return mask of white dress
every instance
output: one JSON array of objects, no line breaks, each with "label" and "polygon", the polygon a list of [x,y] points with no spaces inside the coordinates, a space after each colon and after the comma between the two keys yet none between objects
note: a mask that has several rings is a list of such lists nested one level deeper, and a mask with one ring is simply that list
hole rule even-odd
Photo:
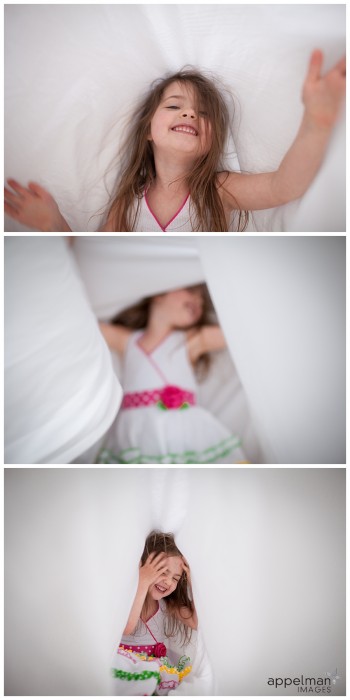
[{"label": "white dress", "polygon": [[170,691],[175,690],[186,676],[192,672],[192,665],[196,656],[197,642],[197,630],[191,630],[191,639],[184,646],[181,642],[181,634],[166,638],[165,629],[166,600],[161,600],[155,614],[144,623],[140,621],[133,635],[123,635],[119,646],[115,649],[112,660],[113,684],[113,694],[125,696],[130,695],[167,695]]},{"label": "white dress", "polygon": [[245,461],[245,457],[240,447],[240,439],[219,422],[210,412],[196,404],[196,381],[192,366],[187,355],[186,334],[182,331],[175,331],[169,334],[151,353],[147,353],[139,343],[143,330],[130,335],[124,358],[122,385],[125,393],[120,412],[108,435],[106,442],[97,459],[97,463],[145,464],[240,463]]},{"label": "white dress", "polygon": [[134,231],[139,232],[192,232],[192,228],[190,211],[191,201],[190,196],[188,195],[175,215],[163,227],[151,209],[147,199],[147,193],[141,198],[140,208],[137,221],[135,226]]}]

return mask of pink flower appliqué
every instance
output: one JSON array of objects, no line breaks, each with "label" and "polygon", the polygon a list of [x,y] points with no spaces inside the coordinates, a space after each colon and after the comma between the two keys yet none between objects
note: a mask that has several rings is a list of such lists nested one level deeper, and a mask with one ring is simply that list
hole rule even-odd
[{"label": "pink flower appliqu\u00e9", "polygon": [[176,386],[168,385],[164,389],[160,391],[160,399],[161,401],[167,409],[176,409],[182,407],[186,400],[186,394],[183,390]]},{"label": "pink flower appliqu\u00e9", "polygon": [[166,656],[167,650],[164,644],[159,642],[155,645],[154,653],[154,657],[155,656],[158,658],[165,656]]}]

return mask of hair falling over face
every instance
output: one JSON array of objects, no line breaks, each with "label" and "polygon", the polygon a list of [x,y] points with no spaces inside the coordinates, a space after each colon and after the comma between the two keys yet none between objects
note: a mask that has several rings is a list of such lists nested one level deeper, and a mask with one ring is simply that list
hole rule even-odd
[{"label": "hair falling over face", "polygon": [[[152,303],[154,297],[147,297],[117,314],[111,321],[112,324],[121,325],[135,331],[147,328],[149,320]],[[202,327],[209,325],[216,325],[217,321],[215,315],[215,311],[206,284],[199,284],[186,288],[192,290],[199,290],[201,294],[203,305],[202,314],[199,320],[188,330],[194,333]],[[196,361],[194,365],[195,374],[199,381],[203,380],[207,376],[211,363],[211,355],[208,353],[203,353]]]},{"label": "hair falling over face", "polygon": [[[211,125],[212,141],[210,149],[206,154],[199,156],[189,172],[184,175],[191,198],[194,214],[191,226],[193,231],[227,232],[229,228],[221,198],[218,191],[219,186],[224,188],[224,177],[222,184],[218,185],[217,175],[221,168],[220,164],[224,153],[229,131],[230,123],[229,111],[223,96],[213,80],[206,77],[196,70],[182,70],[156,82],[136,109],[130,124],[129,129],[120,153],[119,175],[115,194],[109,206],[108,218],[116,232],[134,232],[138,218],[141,200],[146,190],[156,177],[155,164],[152,145],[149,139],[151,121],[167,87],[174,82],[190,85],[194,89],[197,103],[204,104],[207,118]],[[235,230],[244,232],[248,223],[248,212],[242,211],[232,201],[232,209],[236,210],[237,222]]]},{"label": "hair falling over face", "polygon": [[[166,608],[165,633],[167,637],[174,637],[179,636],[182,646],[190,642],[192,631],[190,627],[179,620],[175,612],[181,612],[183,618],[185,609],[187,609],[189,618],[194,612],[194,604],[188,593],[188,584],[185,572],[184,571],[175,589],[170,595],[165,598]],[[145,563],[149,555],[154,552],[159,553],[164,552],[169,556],[176,556],[183,557],[182,553],[175,544],[174,535],[171,533],[165,533],[155,530],[150,533],[146,539],[145,546],[141,558],[141,566]]]}]

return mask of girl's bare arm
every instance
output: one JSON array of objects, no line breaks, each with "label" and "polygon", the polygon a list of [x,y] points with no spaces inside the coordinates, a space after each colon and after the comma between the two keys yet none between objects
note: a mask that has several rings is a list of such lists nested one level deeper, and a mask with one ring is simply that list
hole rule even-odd
[{"label": "girl's bare arm", "polygon": [[153,552],[148,557],[144,565],[139,567],[139,581],[136,594],[128,619],[124,632],[125,635],[133,634],[139,621],[148,590],[151,585],[161,579],[162,575],[166,572],[167,567],[164,563],[166,559],[166,554],[163,552],[157,554]]},{"label": "girl's bare arm", "polygon": [[130,336],[131,332],[130,330],[120,325],[103,322],[99,322],[99,326],[102,333],[110,349],[117,352],[121,355],[123,355],[126,349],[127,343]]},{"label": "girl's bare arm", "polygon": [[226,340],[220,327],[215,325],[211,326],[204,326],[197,331],[193,332],[189,331],[187,337],[187,344],[188,354],[191,362],[195,362],[198,358],[205,353],[224,349],[226,346]]},{"label": "girl's bare arm", "polygon": [[327,73],[321,78],[323,55],[320,50],[314,50],[311,56],[308,72],[304,83],[302,96],[305,107],[303,118],[296,138],[277,171],[259,174],[220,173],[218,177],[218,187],[226,209],[257,210],[275,207],[296,199],[303,195],[313,180],[322,162],[331,134],[344,100],[346,83],[346,66],[344,57]]}]

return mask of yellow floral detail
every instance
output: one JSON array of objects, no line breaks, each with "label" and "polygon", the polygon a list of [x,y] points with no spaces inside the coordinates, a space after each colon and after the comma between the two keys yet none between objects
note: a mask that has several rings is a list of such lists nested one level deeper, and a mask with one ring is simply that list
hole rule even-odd
[{"label": "yellow floral detail", "polygon": [[189,666],[184,669],[184,670],[179,673],[179,679],[181,682],[183,678],[191,672],[192,668],[192,666]]}]

